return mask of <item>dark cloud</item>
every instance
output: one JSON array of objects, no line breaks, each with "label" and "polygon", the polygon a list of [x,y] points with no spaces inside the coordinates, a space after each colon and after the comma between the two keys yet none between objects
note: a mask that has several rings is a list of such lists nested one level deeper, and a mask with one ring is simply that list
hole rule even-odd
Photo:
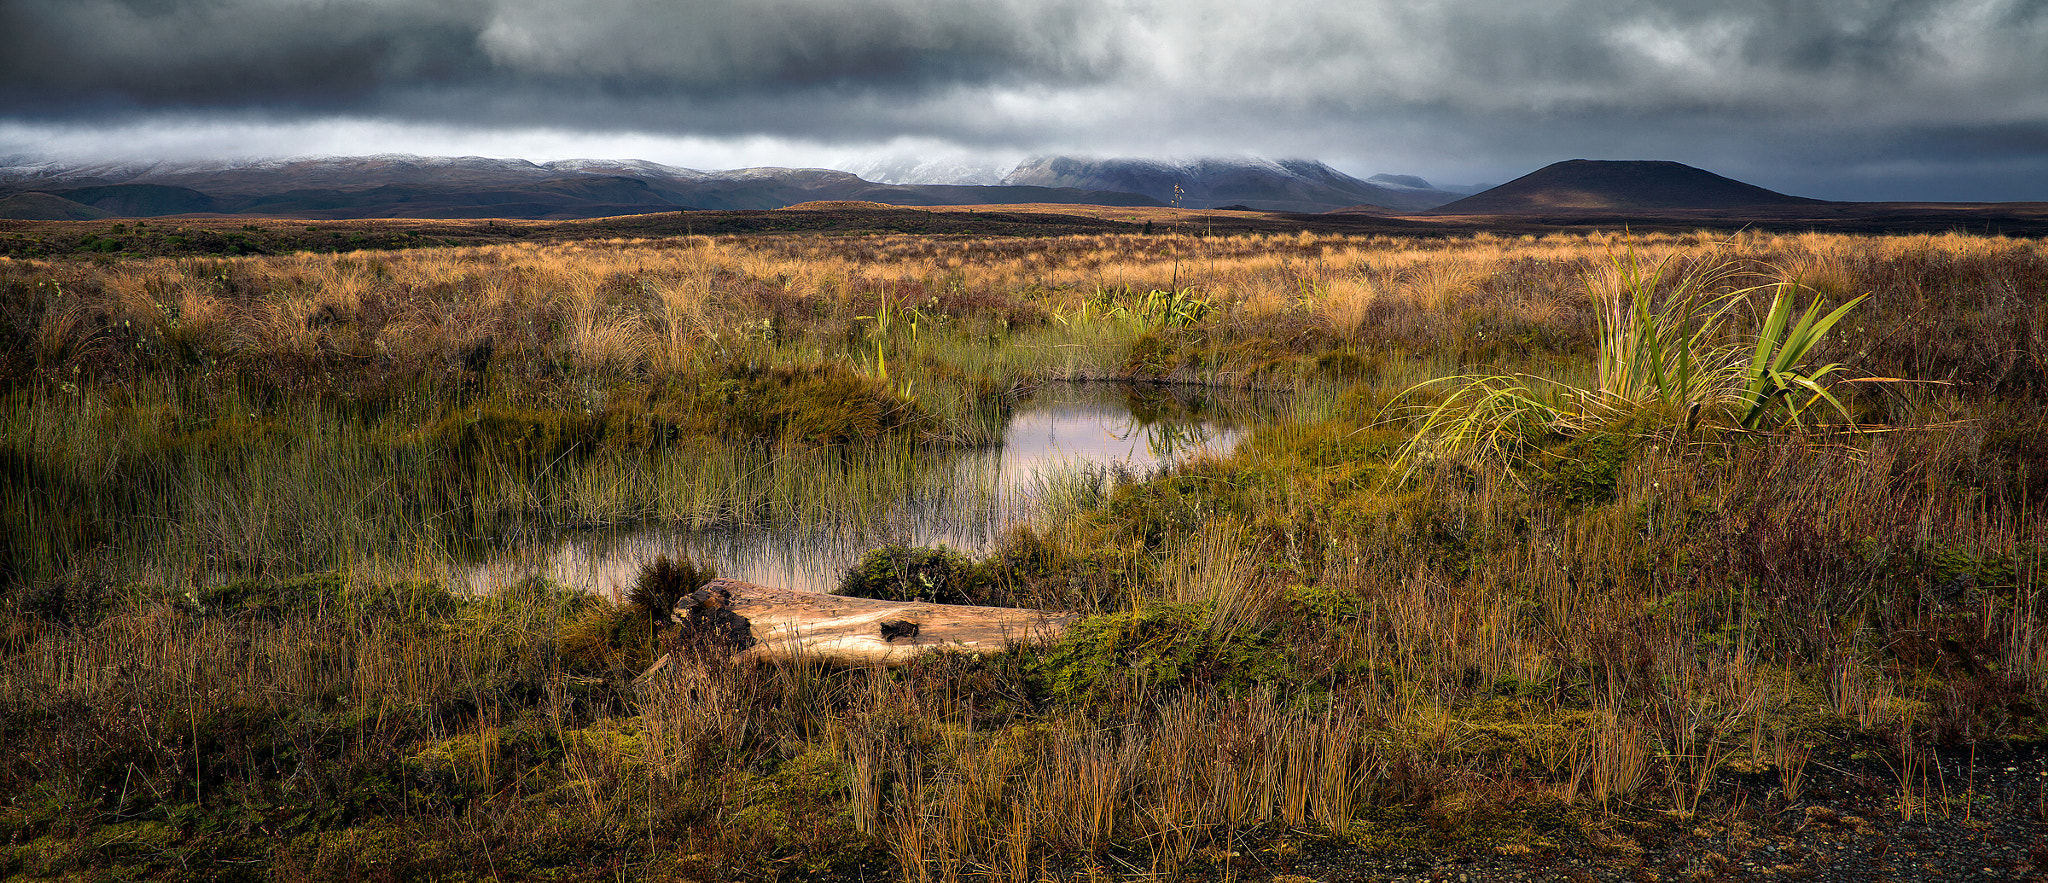
[{"label": "dark cloud", "polygon": [[371,107],[392,91],[488,77],[490,61],[474,44],[474,17],[483,7],[474,3],[268,2],[261,0],[10,0],[0,7],[0,101],[14,112],[56,116],[107,113],[125,109],[272,107],[319,109]]},{"label": "dark cloud", "polygon": [[487,90],[508,98],[575,99],[592,94],[696,98],[856,86],[893,92],[1006,79],[1053,83],[1104,76],[1115,68],[1115,56],[1077,3],[932,2],[922,0],[713,0],[678,4],[669,0],[325,0],[9,0],[0,9],[0,95],[17,112],[56,114],[109,107],[180,108],[271,106],[373,110],[404,106],[422,90]]},{"label": "dark cloud", "polygon": [[1570,156],[1677,159],[1730,172],[1802,169],[1844,188],[1881,184],[1882,169],[1954,170],[1955,175],[2016,175],[2048,200],[2048,175],[2028,160],[2048,110],[2048,4],[2037,0],[1566,0],[1539,4],[1512,0],[1265,0],[690,0],[0,0],[0,126],[88,127],[205,125],[220,113],[298,126],[336,114],[403,125],[628,132],[679,138],[771,138],[843,149],[907,138],[969,150],[1307,154],[1460,180],[1497,179]]},{"label": "dark cloud", "polygon": [[928,0],[712,0],[683,4],[658,0],[590,0],[572,5],[550,0],[504,0],[481,21],[475,42],[505,71],[541,80],[596,81],[622,91],[707,93],[792,89],[852,83],[895,89],[913,84],[975,82],[1003,79],[1055,82],[1105,75],[1114,69],[1114,53],[1091,33],[1091,5],[1077,2],[932,2]]}]

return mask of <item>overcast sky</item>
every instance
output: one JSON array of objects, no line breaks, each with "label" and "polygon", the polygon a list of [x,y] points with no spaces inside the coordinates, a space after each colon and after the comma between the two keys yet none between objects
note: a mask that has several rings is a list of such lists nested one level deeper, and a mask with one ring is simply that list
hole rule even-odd
[{"label": "overcast sky", "polygon": [[1561,159],[1671,159],[1797,195],[1844,199],[2048,200],[2048,0],[912,0],[0,0],[0,152],[64,159],[177,159],[389,152],[555,158],[638,158],[691,167],[829,166],[888,154],[1004,160],[1057,152],[1112,156],[1251,155],[1318,158],[1352,174],[1408,173],[1446,184],[1499,183]]}]

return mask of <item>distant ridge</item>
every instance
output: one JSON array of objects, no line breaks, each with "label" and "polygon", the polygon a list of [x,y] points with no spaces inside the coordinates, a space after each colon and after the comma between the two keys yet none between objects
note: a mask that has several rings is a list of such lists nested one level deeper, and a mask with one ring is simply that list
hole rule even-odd
[{"label": "distant ridge", "polygon": [[1181,208],[1206,209],[1236,206],[1255,210],[1318,213],[1362,205],[1402,211],[1417,211],[1441,205],[1459,195],[1430,188],[1425,180],[1411,176],[1375,182],[1360,180],[1314,160],[1245,158],[1154,159],[1041,156],[1023,161],[1003,179],[1005,184],[1137,193]]},{"label": "distant ridge", "polygon": [[1226,207],[1298,213],[1318,213],[1364,205],[1374,212],[1424,210],[1459,197],[1412,176],[1388,176],[1365,182],[1313,160],[1274,160],[1251,157],[1183,159],[1101,159],[1061,156],[1031,158],[1004,174],[940,160],[879,163],[863,171],[901,183],[885,183],[850,172],[827,169],[757,168],[703,171],[638,160],[573,159],[545,162],[473,156],[445,157],[383,154],[216,161],[62,164],[20,155],[0,158],[0,216],[28,217],[219,215],[321,219],[368,218],[488,218],[569,219],[688,210],[766,210],[815,201],[862,201],[904,206],[1054,204],[1201,209]]},{"label": "distant ridge", "polygon": [[106,212],[111,216],[134,217],[157,216],[173,214],[213,212],[218,208],[215,201],[205,194],[189,188],[152,184],[112,184],[54,191],[53,195]]},{"label": "distant ridge", "polygon": [[805,202],[854,200],[910,206],[1002,204],[1070,204],[1149,207],[1163,204],[1140,194],[1063,187],[881,184],[837,170],[772,168],[701,171],[636,160],[577,159],[538,163],[518,159],[376,155],[311,157],[251,161],[65,165],[20,156],[0,158],[0,218],[41,219],[215,215],[319,219],[380,218],[483,218],[574,219],[693,210],[767,210]]},{"label": "distant ridge", "polygon": [[17,220],[97,220],[116,216],[113,212],[97,208],[40,191],[10,195],[0,199],[0,219]]},{"label": "distant ridge", "polygon": [[1577,159],[1559,162],[1489,190],[1428,210],[1431,215],[1518,215],[1602,212],[1647,212],[1828,205],[1827,201],[1790,196],[1672,161],[1606,161]]}]

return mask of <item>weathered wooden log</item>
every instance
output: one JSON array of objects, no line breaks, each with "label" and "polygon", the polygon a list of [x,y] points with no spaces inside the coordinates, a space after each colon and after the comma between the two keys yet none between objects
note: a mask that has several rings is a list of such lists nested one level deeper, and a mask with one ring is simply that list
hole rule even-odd
[{"label": "weathered wooden log", "polygon": [[[681,603],[677,618],[687,634],[694,620],[717,624],[715,632],[707,628],[710,639],[735,653],[734,659],[814,660],[845,664],[900,664],[925,653],[944,651],[996,653],[1015,643],[1048,643],[1058,639],[1080,615],[1032,609],[887,601],[775,588],[729,579],[715,579]],[[735,617],[743,621],[750,641],[731,640]],[[665,656],[649,674],[668,662]]]}]

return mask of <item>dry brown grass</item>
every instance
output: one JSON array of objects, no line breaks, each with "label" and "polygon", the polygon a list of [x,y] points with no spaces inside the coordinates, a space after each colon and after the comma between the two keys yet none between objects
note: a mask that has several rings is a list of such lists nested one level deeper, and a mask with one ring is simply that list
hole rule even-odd
[{"label": "dry brown grass", "polygon": [[33,323],[43,364],[53,370],[105,347],[109,327],[153,341],[173,337],[212,353],[273,358],[295,365],[331,352],[407,365],[447,362],[485,337],[606,375],[662,367],[679,371],[707,353],[776,334],[828,344],[854,335],[882,303],[967,323],[993,312],[1014,323],[1074,314],[1103,293],[1192,289],[1219,308],[1217,327],[1243,337],[1317,329],[1335,345],[1449,352],[1459,359],[1502,360],[1584,347],[1590,339],[1586,286],[1616,249],[1634,248],[1646,264],[1671,256],[1779,268],[1830,294],[1875,293],[1846,330],[1872,372],[1962,382],[2007,383],[2042,371],[2042,306],[2026,295],[2047,271],[2039,243],[1952,235],[1869,238],[1819,234],[1643,235],[1624,241],[1608,234],[1418,240],[1304,235],[1230,237],[1097,235],[1031,240],[934,239],[911,236],[763,239],[729,237],[420,250],[399,253],[52,264],[10,260],[6,278],[62,285],[53,315]]},{"label": "dry brown grass", "polygon": [[[1728,797],[1732,770],[1774,779],[1756,800],[1795,801],[1839,733],[1889,745],[1903,816],[1937,811],[1928,742],[2006,739],[2029,726],[2017,711],[2048,689],[2048,630],[2039,577],[2048,451],[2036,431],[2048,409],[2048,247],[1980,236],[1700,235],[1460,238],[1103,236],[978,241],[907,236],[672,239],[202,261],[0,264],[25,361],[5,362],[23,451],[65,451],[62,474],[107,476],[186,422],[250,414],[294,397],[362,403],[464,393],[488,381],[524,407],[588,412],[714,365],[846,363],[904,389],[1131,371],[1210,382],[1256,381],[1303,392],[1293,414],[1260,431],[1236,457],[1197,462],[1169,480],[1077,490],[1059,519],[1016,542],[1005,589],[1023,603],[1200,611],[1189,628],[1109,659],[1131,689],[1052,686],[1033,657],[933,661],[904,672],[693,666],[638,693],[578,653],[622,633],[609,610],[537,598],[383,619],[323,609],[270,617],[204,610],[177,585],[89,628],[17,618],[0,637],[0,702],[30,741],[0,772],[21,793],[45,782],[58,802],[132,784],[158,806],[222,807],[221,786],[267,807],[303,800],[271,792],[287,750],[347,757],[306,780],[396,782],[363,811],[500,861],[545,838],[586,849],[567,829],[633,833],[627,852],[656,873],[703,876],[658,856],[738,863],[761,878],[821,872],[785,856],[892,856],[905,880],[1038,879],[1080,866],[1171,874],[1261,833],[1312,827],[1336,838],[1379,829],[1378,810],[1401,807],[1431,831],[1468,831],[1535,801],[1589,813],[1648,804],[1686,814]],[[1858,414],[1903,431],[1867,437],[1793,435],[1706,443],[1661,435],[1622,453],[1570,448],[1522,473],[1445,463],[1407,490],[1380,481],[1399,427],[1371,426],[1393,391],[1464,366],[1572,370],[1592,348],[1592,298],[1609,253],[1632,246],[1643,258],[1780,268],[1827,293],[1873,293],[1831,354],[1870,373],[1946,381],[1863,397]],[[342,550],[363,539],[312,516],[335,488],[387,490],[331,471],[360,468],[310,446],[274,461],[285,475],[210,489],[180,505],[187,563],[195,575],[264,553],[280,532]],[[88,429],[128,401],[175,402],[188,391],[160,377],[219,365],[277,381],[277,390],[160,410],[115,429]],[[600,482],[643,483],[655,468],[632,462],[555,488],[509,473],[523,504],[611,518]],[[352,815],[348,833],[281,852],[300,876],[337,879],[356,838],[394,837]],[[1211,311],[1184,326],[1130,318],[1148,292],[1186,292]],[[363,553],[355,590],[407,571],[408,551]],[[1145,653],[1182,640],[1197,649],[1183,668],[1144,668]],[[677,503],[691,524],[742,505],[707,494]],[[267,761],[243,720],[280,720]],[[413,866],[422,876],[490,871],[444,858]],[[1132,366],[1141,337],[1183,361]],[[134,808],[78,808],[89,828]],[[487,371],[471,366],[485,339],[496,349]]]}]

